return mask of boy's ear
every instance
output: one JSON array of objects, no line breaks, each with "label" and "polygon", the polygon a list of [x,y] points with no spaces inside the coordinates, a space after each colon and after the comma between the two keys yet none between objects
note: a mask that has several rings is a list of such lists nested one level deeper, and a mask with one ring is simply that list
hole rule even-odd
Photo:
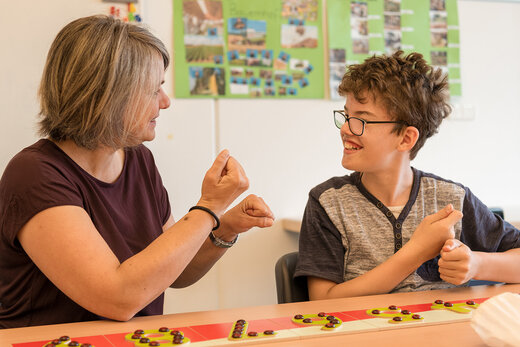
[{"label": "boy's ear", "polygon": [[419,137],[419,131],[416,127],[410,126],[408,126],[404,131],[402,135],[401,136],[401,141],[398,146],[398,149],[404,151],[409,151],[413,148],[417,141]]}]

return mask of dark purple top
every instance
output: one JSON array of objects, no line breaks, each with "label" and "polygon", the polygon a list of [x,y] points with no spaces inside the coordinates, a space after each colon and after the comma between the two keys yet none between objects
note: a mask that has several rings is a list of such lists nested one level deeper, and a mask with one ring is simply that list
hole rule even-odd
[{"label": "dark purple top", "polygon": [[[37,213],[55,206],[72,205],[81,207],[88,213],[97,229],[121,263],[139,252],[162,233],[162,227],[167,221],[171,213],[168,197],[150,151],[143,145],[125,150],[125,163],[120,177],[113,183],[105,183],[87,173],[51,141],[43,139],[19,152],[7,165],[0,182],[0,328],[6,328],[94,320],[102,318],[86,310],[70,299],[49,281],[31,260],[22,247],[17,237],[19,230]],[[160,295],[136,315],[162,315],[164,296]],[[76,254],[81,257],[81,249]]]}]

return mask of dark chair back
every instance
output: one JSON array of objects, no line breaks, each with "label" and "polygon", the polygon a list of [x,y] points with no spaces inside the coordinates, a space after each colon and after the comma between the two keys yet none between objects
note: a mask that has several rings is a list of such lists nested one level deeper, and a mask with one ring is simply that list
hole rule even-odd
[{"label": "dark chair back", "polygon": [[291,252],[280,257],[275,266],[276,285],[278,302],[279,304],[295,302],[307,301],[309,300],[306,279],[302,278],[295,282],[293,276],[298,258],[298,252]]}]

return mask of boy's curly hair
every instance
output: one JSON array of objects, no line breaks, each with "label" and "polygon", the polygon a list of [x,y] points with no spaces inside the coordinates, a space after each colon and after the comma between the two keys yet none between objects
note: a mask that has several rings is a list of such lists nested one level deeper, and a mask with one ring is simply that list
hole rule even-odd
[{"label": "boy's curly hair", "polygon": [[[351,94],[361,103],[367,102],[367,97],[373,97],[375,102],[382,103],[393,120],[401,121],[410,126],[416,127],[419,131],[419,137],[415,145],[410,152],[410,159],[414,159],[420,149],[424,144],[426,140],[437,132],[442,120],[450,114],[451,108],[448,102],[448,89],[447,76],[438,68],[433,68],[425,61],[421,53],[412,53],[405,56],[403,52],[399,50],[390,56],[374,56],[366,59],[364,63],[351,65],[343,77],[338,89],[339,94],[343,96]],[[399,133],[407,127],[399,123],[392,131]]]}]

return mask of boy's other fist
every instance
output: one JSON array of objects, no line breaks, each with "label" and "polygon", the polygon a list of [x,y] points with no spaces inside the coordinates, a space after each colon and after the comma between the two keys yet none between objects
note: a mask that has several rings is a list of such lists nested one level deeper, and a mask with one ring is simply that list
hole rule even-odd
[{"label": "boy's other fist", "polygon": [[478,264],[478,259],[468,246],[467,246],[459,240],[455,239],[450,239],[445,242],[440,253],[441,257],[438,262],[440,275],[441,279],[447,282],[457,285],[463,284],[473,278],[477,272]]}]

